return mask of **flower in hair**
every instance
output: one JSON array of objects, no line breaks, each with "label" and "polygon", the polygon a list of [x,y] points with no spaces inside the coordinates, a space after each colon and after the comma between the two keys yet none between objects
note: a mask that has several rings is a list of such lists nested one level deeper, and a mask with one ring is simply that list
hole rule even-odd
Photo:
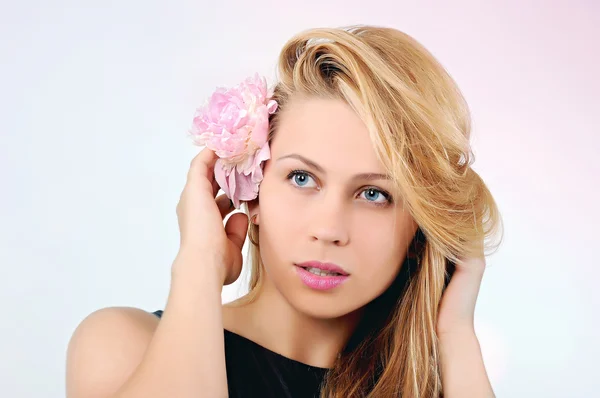
[{"label": "flower in hair", "polygon": [[196,110],[189,134],[197,145],[205,145],[218,155],[214,170],[216,182],[239,210],[241,201],[249,201],[258,197],[258,187],[263,178],[262,163],[270,158],[270,149],[268,144],[269,122],[269,115],[275,112],[278,105],[276,101],[269,98],[273,95],[267,92],[267,84],[265,78],[255,74],[234,87],[228,89],[221,87],[217,88],[208,101]]}]

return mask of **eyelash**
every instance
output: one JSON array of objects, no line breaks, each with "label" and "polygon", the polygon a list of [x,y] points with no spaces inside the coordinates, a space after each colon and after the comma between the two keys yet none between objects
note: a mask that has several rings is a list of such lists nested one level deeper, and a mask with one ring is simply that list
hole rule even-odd
[{"label": "eyelash", "polygon": [[[385,197],[386,201],[381,203],[378,202],[366,201],[376,206],[381,207],[385,207],[390,205],[394,203],[391,195],[384,191],[380,189],[373,187],[365,187],[362,192],[369,190],[373,190],[381,194]],[[299,169],[295,169],[290,172],[285,179],[290,180],[297,175],[305,175],[311,177],[309,178],[315,178],[308,172],[304,170]],[[301,188],[301,187],[295,186]]]}]

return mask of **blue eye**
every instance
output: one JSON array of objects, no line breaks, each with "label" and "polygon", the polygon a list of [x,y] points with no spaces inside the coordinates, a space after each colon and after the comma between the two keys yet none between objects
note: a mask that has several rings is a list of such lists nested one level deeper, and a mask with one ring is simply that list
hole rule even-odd
[{"label": "blue eye", "polygon": [[301,170],[294,170],[288,174],[287,178],[288,180],[293,179],[294,183],[298,186],[300,187],[304,187],[309,178],[313,178],[306,172]]},{"label": "blue eye", "polygon": [[[365,198],[366,201],[376,206],[385,206],[389,205],[393,203],[391,196],[387,193],[379,189],[373,187],[369,187],[365,189],[360,193],[366,193]],[[309,180],[314,178],[307,172],[303,170],[292,170],[287,176],[287,180],[292,180],[294,186],[301,187],[306,187]],[[376,200],[383,197],[383,201],[378,201]]]},{"label": "blue eye", "polygon": [[384,200],[388,200],[384,196],[383,192],[380,191],[373,188],[369,188],[363,191],[363,192],[367,194],[365,196],[369,202],[371,200],[374,202],[380,197],[384,197]]}]

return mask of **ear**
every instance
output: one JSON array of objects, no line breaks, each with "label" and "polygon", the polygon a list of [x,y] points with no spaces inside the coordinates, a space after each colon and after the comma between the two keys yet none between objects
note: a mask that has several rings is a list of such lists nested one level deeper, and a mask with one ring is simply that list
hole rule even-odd
[{"label": "ear", "polygon": [[260,208],[259,203],[259,199],[257,196],[257,198],[251,201],[247,202],[249,216],[250,222],[251,222],[256,225],[259,225],[259,214]]}]

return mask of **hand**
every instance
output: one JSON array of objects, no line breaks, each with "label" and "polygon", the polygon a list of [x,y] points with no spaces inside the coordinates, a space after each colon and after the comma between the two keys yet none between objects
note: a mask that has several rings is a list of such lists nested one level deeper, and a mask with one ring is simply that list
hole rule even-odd
[{"label": "hand", "polygon": [[485,257],[482,252],[478,257],[467,258],[456,263],[456,268],[442,297],[439,310],[436,328],[439,337],[443,337],[456,334],[474,334],[474,314],[476,302],[486,264]]},{"label": "hand", "polygon": [[[242,213],[233,214],[224,227],[223,222],[224,217],[234,209],[228,197],[223,194],[216,198],[219,188],[214,176],[214,169],[218,156],[208,148],[204,148],[192,161],[187,177],[187,181],[177,206],[177,213],[180,232],[180,253],[199,259],[200,264],[193,264],[194,269],[178,269],[177,274],[194,275],[200,277],[204,274],[202,261],[206,264],[216,265],[220,280],[226,285],[234,282],[240,274],[243,260],[241,251],[246,237],[248,225],[248,217]],[[185,261],[185,267],[190,267],[190,261]]]}]

